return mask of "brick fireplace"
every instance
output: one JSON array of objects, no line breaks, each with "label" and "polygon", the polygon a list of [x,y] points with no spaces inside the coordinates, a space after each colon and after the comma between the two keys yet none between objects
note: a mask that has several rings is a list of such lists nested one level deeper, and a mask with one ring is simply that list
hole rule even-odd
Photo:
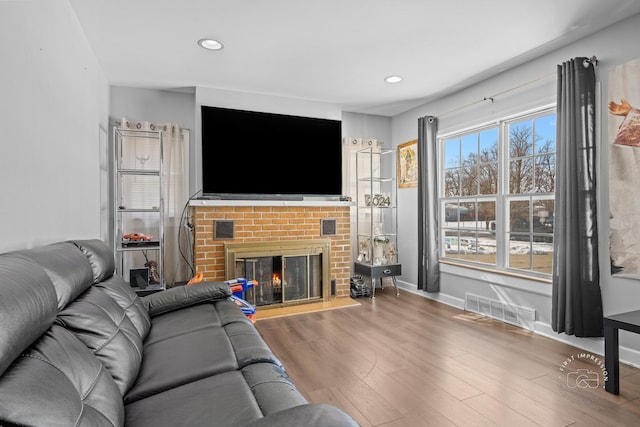
[{"label": "brick fireplace", "polygon": [[[243,246],[247,247],[252,257],[260,254],[255,251],[263,241],[267,254],[278,255],[278,247],[282,248],[285,256],[291,254],[290,248],[294,247],[294,254],[308,253],[313,264],[313,255],[326,246],[322,255],[323,269],[328,271],[322,271],[320,299],[328,302],[331,296],[331,281],[335,281],[335,298],[350,297],[351,250],[350,245],[350,227],[351,207],[349,202],[271,201],[247,201],[191,200],[190,206],[194,229],[194,261],[196,273],[204,273],[204,280],[225,280],[237,278],[237,271],[227,271],[233,269],[233,263],[225,264],[225,253],[241,251]],[[308,252],[301,248],[301,244],[308,247]]]}]

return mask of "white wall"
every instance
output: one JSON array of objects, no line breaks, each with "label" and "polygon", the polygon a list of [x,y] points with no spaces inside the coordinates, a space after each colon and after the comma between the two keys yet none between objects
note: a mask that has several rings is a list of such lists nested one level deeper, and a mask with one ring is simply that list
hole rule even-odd
[{"label": "white wall", "polygon": [[177,123],[183,128],[189,129],[189,184],[189,196],[195,192],[192,186],[196,179],[195,138],[195,87],[191,90],[177,91],[157,90],[116,86],[112,86],[110,101],[110,140],[109,149],[113,150],[112,138],[114,122],[119,122],[124,118],[134,121],[147,121],[155,123]]},{"label": "white wall", "polygon": [[106,142],[109,94],[107,82],[91,50],[73,11],[66,0],[0,1],[0,117],[2,137],[0,143],[0,252],[25,248],[72,238],[96,238],[101,236],[101,201],[100,146]]},{"label": "white wall", "polygon": [[383,143],[384,148],[389,148],[393,147],[391,140],[391,118],[386,116],[371,115],[347,112],[342,112],[342,131],[343,137],[353,137],[374,138]]},{"label": "white wall", "polygon": [[[596,73],[601,93],[599,116],[600,121],[598,146],[599,168],[598,193],[598,218],[601,285],[605,315],[631,310],[640,309],[640,281],[612,277],[609,270],[608,172],[607,109],[607,88],[609,71],[621,64],[640,57],[640,46],[637,42],[640,25],[640,14],[585,39],[509,71],[503,73],[470,88],[394,117],[392,121],[392,138],[394,146],[417,137],[417,121],[420,116],[433,115],[438,117],[440,134],[482,123],[513,113],[555,101],[556,81],[555,75],[557,65],[574,57],[595,55],[599,60]],[[536,332],[565,341],[603,355],[603,339],[580,339],[553,332],[551,328],[551,285],[500,275],[442,265],[441,292],[437,294],[421,294],[459,307],[463,306],[465,293],[468,292],[534,308],[537,312]],[[404,274],[398,282],[407,289],[416,292],[418,267],[417,244],[417,188],[399,190],[399,212],[402,219],[399,231],[399,241],[404,243],[399,252]],[[621,359],[640,366],[640,337],[621,332]],[[494,97],[494,101],[481,101],[485,98]]]}]

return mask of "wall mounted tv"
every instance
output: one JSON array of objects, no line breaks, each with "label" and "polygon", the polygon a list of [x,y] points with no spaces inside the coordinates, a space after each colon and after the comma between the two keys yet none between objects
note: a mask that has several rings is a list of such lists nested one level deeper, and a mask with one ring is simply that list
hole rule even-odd
[{"label": "wall mounted tv", "polygon": [[223,108],[201,105],[202,139],[202,195],[206,198],[235,199],[273,199],[338,198],[342,193],[342,132],[340,120],[325,119]]}]

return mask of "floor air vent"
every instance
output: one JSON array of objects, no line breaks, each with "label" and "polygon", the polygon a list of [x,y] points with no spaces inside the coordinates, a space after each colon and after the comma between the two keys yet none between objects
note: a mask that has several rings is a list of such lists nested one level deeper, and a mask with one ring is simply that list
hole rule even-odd
[{"label": "floor air vent", "polygon": [[535,310],[531,308],[519,306],[468,293],[465,293],[465,310],[473,312],[512,324],[533,331],[535,319]]}]

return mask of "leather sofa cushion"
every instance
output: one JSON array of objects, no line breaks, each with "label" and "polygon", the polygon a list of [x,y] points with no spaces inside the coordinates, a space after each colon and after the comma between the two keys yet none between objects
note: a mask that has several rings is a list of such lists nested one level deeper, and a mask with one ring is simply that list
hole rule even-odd
[{"label": "leather sofa cushion", "polygon": [[85,256],[72,244],[68,242],[60,242],[53,244],[16,252],[18,254],[26,257],[34,261],[43,267],[49,276],[55,288],[58,301],[58,310],[63,309],[66,305],[91,286],[93,282],[93,276],[91,268]]},{"label": "leather sofa cushion", "polygon": [[[267,362],[282,367],[281,363],[271,351],[251,322],[244,317],[243,321],[230,323],[224,326],[217,325],[216,307],[210,303],[174,312],[155,318],[150,337],[161,335],[162,324],[171,329],[171,333],[166,334],[164,338],[145,343],[142,366],[138,378],[125,397],[126,404],[167,390],[172,387],[209,376],[242,368],[252,363]],[[174,351],[188,347],[189,351]],[[157,323],[161,319],[166,322]]]},{"label": "leather sofa cushion", "polygon": [[250,324],[251,323],[237,306],[233,302],[226,300],[209,303],[199,304],[183,308],[183,309],[166,313],[153,317],[153,326],[145,342],[146,345],[182,334],[186,332],[211,326],[223,326],[231,323],[238,322]]},{"label": "leather sofa cushion", "polygon": [[73,334],[58,325],[52,325],[33,346],[19,356],[0,379],[0,425],[115,427],[124,425],[124,408],[118,388],[107,370]]},{"label": "leather sofa cushion", "polygon": [[115,262],[112,250],[106,243],[98,239],[89,239],[85,240],[77,240],[69,241],[79,248],[82,253],[84,253],[92,269],[93,273],[94,283],[102,281],[112,276],[115,271]]},{"label": "leather sofa cushion", "polygon": [[[245,370],[227,372],[192,382],[126,405],[126,424],[130,425],[155,427],[184,425],[205,426],[242,426],[271,413],[287,407],[293,407],[307,403],[281,369],[269,362],[251,366],[249,374]],[[262,385],[267,393],[254,394],[254,390]]]},{"label": "leather sofa cushion", "polygon": [[141,339],[144,341],[148,335],[151,325],[150,316],[138,295],[133,290],[128,283],[127,283],[119,276],[114,275],[104,281],[95,284],[94,286],[102,290],[115,300],[124,311],[135,327],[139,334]]},{"label": "leather sofa cushion", "polygon": [[0,376],[16,357],[34,342],[53,324],[57,311],[57,295],[52,283],[43,268],[26,258],[12,254],[0,255]]},{"label": "leather sofa cushion", "polygon": [[199,304],[157,316],[153,318],[153,326],[144,342],[145,347],[157,342],[166,340],[176,336],[213,326],[221,326],[221,323],[213,304]]},{"label": "leather sofa cushion", "polygon": [[108,295],[99,288],[91,287],[59,313],[56,322],[73,332],[95,355],[110,372],[122,395],[126,393],[137,377],[142,360],[142,341],[137,330],[122,308]]}]

